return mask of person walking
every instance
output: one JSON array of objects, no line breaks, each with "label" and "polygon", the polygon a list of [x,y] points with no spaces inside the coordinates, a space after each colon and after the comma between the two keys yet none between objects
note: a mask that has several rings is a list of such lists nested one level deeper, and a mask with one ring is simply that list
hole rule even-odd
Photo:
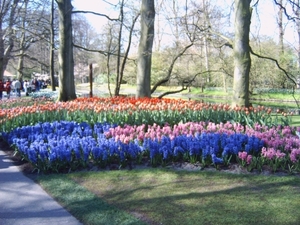
[{"label": "person walking", "polygon": [[28,90],[30,84],[29,81],[25,80],[23,84],[24,88],[25,95],[28,96],[29,95]]},{"label": "person walking", "polygon": [[3,91],[5,91],[4,84],[1,78],[0,81],[0,100],[2,100],[3,95]]},{"label": "person walking", "polygon": [[11,88],[11,83],[8,79],[5,84],[5,88],[7,93],[7,98],[9,99],[10,98]]},{"label": "person walking", "polygon": [[21,82],[18,80],[16,80],[14,84],[14,87],[16,91],[16,95],[19,97],[21,97]]},{"label": "person walking", "polygon": [[16,79],[13,79],[10,83],[11,91],[11,95],[13,95],[11,96],[16,95],[16,91],[15,86]]},{"label": "person walking", "polygon": [[34,81],[33,79],[32,83],[35,87],[35,90],[36,92],[39,91],[39,82],[36,77],[35,79],[34,77]]}]

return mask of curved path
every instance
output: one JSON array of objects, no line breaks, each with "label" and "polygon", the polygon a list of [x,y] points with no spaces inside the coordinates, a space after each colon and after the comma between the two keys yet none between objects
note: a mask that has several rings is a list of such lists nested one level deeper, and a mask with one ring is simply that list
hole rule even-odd
[{"label": "curved path", "polygon": [[43,190],[40,186],[31,179],[27,177],[20,171],[18,166],[14,165],[12,161],[4,151],[0,150],[0,225],[50,225],[80,225],[81,223],[76,219]]}]

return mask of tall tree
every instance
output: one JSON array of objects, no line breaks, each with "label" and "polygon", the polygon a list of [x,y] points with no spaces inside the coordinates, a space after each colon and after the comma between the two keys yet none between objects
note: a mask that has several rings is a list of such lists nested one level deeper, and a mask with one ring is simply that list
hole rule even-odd
[{"label": "tall tree", "polygon": [[[280,50],[283,55],[284,52],[284,42],[283,44],[284,35],[283,18],[283,10],[279,5],[278,10],[278,17],[277,21],[279,33],[279,40]],[[282,0],[279,0],[279,4],[282,5]]]},{"label": "tall tree", "polygon": [[235,36],[233,48],[234,53],[234,71],[233,92],[233,96],[232,105],[236,105],[248,107],[249,105],[249,76],[251,65],[249,38],[251,18],[251,13],[252,9],[250,7],[251,0],[235,0]]},{"label": "tall tree", "polygon": [[298,0],[295,1],[291,1],[292,6],[294,14],[295,14],[295,19],[294,21],[296,25],[296,30],[298,38],[297,55],[298,53],[298,66],[300,69],[300,1]]},{"label": "tall tree", "polygon": [[[13,38],[13,46],[9,59],[8,70],[13,73],[17,68],[17,77],[20,79],[29,78],[36,72],[44,74],[49,73],[49,68],[48,53],[50,49],[50,29],[49,16],[50,18],[49,9],[49,0],[22,0],[19,4],[18,15],[15,20]],[[54,28],[58,28],[58,23],[56,23]]]},{"label": "tall tree", "polygon": [[124,0],[122,0],[120,3],[120,12],[119,17],[120,21],[119,30],[118,40],[118,44],[117,55],[118,53],[117,62],[117,68],[115,92],[115,96],[119,96],[120,86],[122,82],[122,81],[120,77],[120,66],[121,60],[120,56],[121,54],[121,50],[122,32],[123,28],[124,24],[123,25],[124,19]]},{"label": "tall tree", "polygon": [[18,62],[17,73],[17,78],[19,79],[23,79],[23,75],[24,59],[25,50],[30,46],[28,45],[26,45],[26,20],[27,14],[28,0],[25,0],[24,3],[24,8],[23,6],[24,11],[23,15],[21,17],[21,35],[19,39],[20,39],[20,47],[19,45],[20,50],[20,54]]},{"label": "tall tree", "polygon": [[[116,80],[116,86],[118,86],[118,92],[115,92],[116,97],[118,95],[119,95],[120,88],[122,83],[123,83],[123,79],[125,70],[125,67],[129,57],[128,57],[130,50],[132,42],[132,38],[134,30],[134,27],[137,20],[139,16],[139,14],[137,14],[133,19],[132,24],[129,28],[129,32],[128,43],[124,53],[124,57],[123,55],[122,60],[120,67],[120,72],[119,70],[120,75],[118,76],[119,78],[119,80]],[[117,57],[121,57],[120,55]]]},{"label": "tall tree", "polygon": [[[210,74],[209,55],[209,44],[208,42],[209,36],[208,32],[205,32],[203,39],[204,39],[204,43],[205,61],[205,65],[207,72],[208,70],[207,79],[207,83],[210,83],[211,79]],[[207,24],[210,24],[209,19],[208,11],[207,8],[207,4],[206,0],[203,0],[203,10],[205,17],[204,23],[204,27],[207,27]]]},{"label": "tall tree", "polygon": [[73,48],[73,44],[72,39],[73,41],[72,30],[72,8],[71,0],[56,0],[59,10],[59,28],[60,26],[59,33],[59,65],[60,63],[59,72],[59,92],[58,101],[67,101],[72,100],[76,98],[74,76],[74,71]]},{"label": "tall tree", "polygon": [[154,36],[155,9],[154,4],[154,0],[142,0],[141,11],[141,33],[139,45],[138,49],[137,70],[137,88],[136,97],[151,97],[151,69],[152,51]]},{"label": "tall tree", "polygon": [[50,72],[49,70],[50,74],[51,86],[52,91],[54,91],[56,90],[55,86],[56,86],[55,76],[54,65],[54,59],[55,53],[54,55],[55,46],[54,42],[55,40],[55,36],[54,21],[55,9],[54,4],[54,0],[51,0],[51,6],[50,23],[50,58],[49,56]]},{"label": "tall tree", "polygon": [[18,0],[9,0],[7,1],[0,1],[0,79],[3,79],[3,75],[9,61],[11,52],[14,46],[14,39],[13,34],[14,36],[13,26],[14,26],[18,10],[18,5],[20,1]]}]

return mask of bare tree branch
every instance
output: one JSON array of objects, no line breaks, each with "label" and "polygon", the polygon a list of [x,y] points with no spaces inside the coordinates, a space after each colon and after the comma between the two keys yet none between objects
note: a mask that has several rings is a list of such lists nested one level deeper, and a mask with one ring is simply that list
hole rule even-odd
[{"label": "bare tree branch", "polygon": [[[105,55],[103,56],[111,55],[115,56],[119,56],[118,54],[111,52],[99,50],[84,48],[86,47],[80,46],[78,45],[73,43],[74,48],[75,47],[86,51],[99,53]],[[137,61],[135,59],[131,59],[127,57],[127,60]],[[120,57],[125,57],[124,55],[120,55]]]},{"label": "bare tree branch", "polygon": [[294,85],[298,85],[297,84],[294,79],[290,76],[288,72],[280,66],[279,62],[275,59],[270,57],[262,56],[254,52],[253,51],[251,47],[250,48],[250,52],[253,56],[254,55],[259,58],[271,60],[271,61],[275,62],[276,66],[277,64],[278,69],[280,69],[286,76]]},{"label": "bare tree branch", "polygon": [[109,54],[116,55],[118,55],[110,52],[99,50],[89,49],[82,46],[77,45],[73,43],[73,46],[80,49],[91,52],[96,52],[104,55],[107,56]]},{"label": "bare tree branch", "polygon": [[202,74],[214,72],[221,72],[217,70],[211,70],[209,71],[205,71],[196,73],[192,78],[188,80],[186,79],[181,82],[182,88],[178,90],[165,92],[158,96],[158,98],[162,98],[167,95],[179,93],[183,91],[188,89],[195,80],[197,76],[201,75]]},{"label": "bare tree branch", "polygon": [[[288,20],[291,20],[295,22],[295,21],[300,19],[299,17],[293,17],[289,15],[286,9],[286,7],[285,7],[276,0],[274,0],[275,4],[279,6],[282,11],[283,9],[283,11],[285,15]],[[294,7],[294,6],[299,8],[299,5],[297,4],[293,1],[287,1],[291,3],[293,7]]]},{"label": "bare tree branch", "polygon": [[[37,62],[47,68],[50,66],[47,64],[46,64],[38,59],[34,57],[27,54],[23,54],[23,56],[33,61]],[[15,55],[17,57],[21,55]]]},{"label": "bare tree branch", "polygon": [[165,92],[157,97],[159,98],[160,99],[167,95],[179,93],[185,90],[187,90],[188,86],[185,87],[183,84],[181,89],[175,91],[171,91]]},{"label": "bare tree branch", "polygon": [[110,18],[110,17],[104,14],[98,13],[91,11],[87,11],[75,10],[77,11],[72,11],[73,14],[78,13],[93,14],[98,16],[102,16],[107,18],[108,20],[113,21],[119,21],[119,19]]},{"label": "bare tree branch", "polygon": [[140,15],[141,14],[137,14],[135,18],[133,20],[132,25],[129,32],[129,36],[128,45],[126,49],[125,53],[123,57],[124,57],[121,65],[120,74],[120,78],[119,83],[121,84],[123,79],[123,75],[127,59],[128,59],[129,52],[131,47],[132,42],[131,42],[135,24],[137,20]]},{"label": "bare tree branch", "polygon": [[155,93],[154,92],[157,88],[159,86],[169,81],[175,64],[178,58],[180,58],[186,51],[188,49],[192,46],[193,46],[194,43],[193,42],[191,43],[185,47],[182,51],[178,53],[172,61],[170,66],[169,67],[166,77],[162,79],[155,84],[151,90],[151,93]]},{"label": "bare tree branch", "polygon": [[259,1],[260,0],[257,0],[253,5],[252,7],[256,7],[258,5]]},{"label": "bare tree branch", "polygon": [[191,86],[192,82],[194,81],[197,76],[203,73],[206,73],[207,71],[203,72],[200,72],[195,74],[193,78],[189,80],[184,80],[181,82],[182,86],[182,88],[178,90],[165,92],[162,94],[158,96],[158,98],[162,98],[167,95],[172,94],[179,93],[185,90],[187,90],[187,88]]}]

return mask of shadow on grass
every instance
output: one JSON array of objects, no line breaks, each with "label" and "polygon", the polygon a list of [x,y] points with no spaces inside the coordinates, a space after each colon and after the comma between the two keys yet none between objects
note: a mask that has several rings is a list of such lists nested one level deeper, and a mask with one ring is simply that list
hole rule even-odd
[{"label": "shadow on grass", "polygon": [[[299,224],[300,216],[297,212],[300,204],[296,199],[300,197],[299,178],[291,176],[284,177],[228,174],[217,172],[192,172],[157,169],[124,171],[88,172],[75,173],[68,175],[59,175],[43,176],[41,183],[60,202],[76,217],[86,224],[142,224],[142,222],[133,219],[131,214],[148,224],[249,224],[274,224],[278,225],[291,224]],[[70,181],[68,177],[74,179],[77,183]],[[52,193],[54,189],[59,191]]]},{"label": "shadow on grass", "polygon": [[[291,176],[280,177],[276,176],[263,176],[228,174],[217,172],[195,172],[177,171],[156,169],[152,170],[120,171],[74,173],[69,176],[81,185],[77,185],[61,174],[43,177],[42,185],[49,178],[53,186],[65,184],[72,185],[59,188],[56,198],[60,201],[78,218],[82,221],[91,221],[91,218],[101,216],[103,222],[97,219],[95,223],[90,222],[86,224],[142,224],[140,222],[133,220],[129,214],[134,215],[148,224],[247,224],[266,224],[270,225],[299,224],[300,218],[300,203],[297,199],[300,193],[300,178]],[[86,191],[82,185],[98,196]],[[119,209],[130,214],[119,213]],[[56,179],[59,184],[54,184]],[[68,193],[71,189],[73,193]],[[62,200],[60,196],[64,196]]]},{"label": "shadow on grass", "polygon": [[88,191],[83,187],[77,184],[63,175],[45,175],[37,177],[37,180],[45,189],[55,199],[69,211],[70,213],[84,224],[95,224],[128,225],[140,225],[145,223],[140,221],[131,215],[125,212],[120,210],[113,206],[111,206],[104,201],[99,198],[94,194]]},{"label": "shadow on grass", "polygon": [[[271,177],[258,179],[252,176],[228,175],[212,173],[206,173],[203,178],[200,174],[200,178],[194,177],[193,180],[186,179],[187,174],[175,173],[182,177],[169,183],[165,182],[157,184],[148,183],[147,190],[153,189],[151,198],[135,198],[135,193],[140,191],[139,188],[130,190],[124,190],[117,192],[108,191],[101,196],[124,209],[131,209],[131,206],[141,206],[146,201],[145,207],[140,207],[140,210],[144,209],[143,213],[150,214],[152,209],[155,213],[150,217],[160,218],[159,222],[163,224],[180,224],[207,224],[209,221],[214,224],[298,224],[300,217],[294,213],[299,210],[300,205],[294,198],[299,195],[299,179],[290,177],[289,178]],[[139,187],[138,182],[133,185]],[[146,191],[144,186],[141,191]],[[161,210],[155,210],[158,206]],[[137,179],[133,178],[133,182]],[[126,200],[123,196],[127,196]]]}]

